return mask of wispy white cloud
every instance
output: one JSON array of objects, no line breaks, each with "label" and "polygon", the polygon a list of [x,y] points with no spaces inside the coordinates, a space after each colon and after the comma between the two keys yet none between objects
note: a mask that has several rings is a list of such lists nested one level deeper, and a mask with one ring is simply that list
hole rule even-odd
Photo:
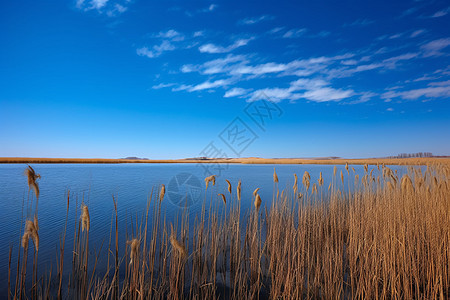
[{"label": "wispy white cloud", "polygon": [[415,30],[415,31],[411,33],[410,37],[413,38],[418,36],[421,35],[427,31],[424,29],[418,29],[420,30]]},{"label": "wispy white cloud", "polygon": [[187,85],[183,84],[179,86],[172,89],[172,91],[183,91],[194,92],[198,91],[207,90],[218,88],[223,88],[228,86],[234,82],[235,80],[231,78],[227,78],[229,79],[220,79],[213,81],[208,80],[196,85]]},{"label": "wispy white cloud", "polygon": [[249,94],[252,90],[253,89],[247,89],[236,87],[226,91],[226,92],[224,96],[225,98],[234,97],[244,96]]},{"label": "wispy white cloud", "polygon": [[273,20],[274,18],[273,16],[267,15],[262,15],[262,16],[251,18],[245,18],[241,20],[238,21],[238,24],[251,25],[258,23],[262,21]]},{"label": "wispy white cloud", "polygon": [[299,99],[303,99],[317,102],[340,101],[351,97],[355,94],[353,90],[334,89],[328,82],[320,79],[298,79],[298,80],[291,82],[289,88],[270,88],[260,89],[253,92],[248,100],[253,101],[259,100],[263,98],[267,98],[272,101],[277,102],[284,100],[294,101]]},{"label": "wispy white cloud", "polygon": [[226,47],[216,45],[211,43],[205,44],[199,47],[199,51],[203,53],[225,53],[230,52],[235,49],[246,45],[252,40],[255,38],[249,38],[247,39],[239,39],[237,40],[232,44]]},{"label": "wispy white cloud", "polygon": [[120,3],[118,3],[113,0],[77,0],[75,5],[78,9],[86,11],[94,10],[101,14],[105,13],[109,17],[115,17],[127,11],[128,9],[127,4],[131,1],[127,1]]},{"label": "wispy white cloud", "polygon": [[444,54],[440,51],[449,46],[450,46],[450,38],[442,38],[427,43],[421,46],[421,48],[424,52],[424,56],[427,57],[434,56],[438,56]]},{"label": "wispy white cloud", "polygon": [[185,38],[185,36],[179,32],[173,29],[169,29],[165,31],[161,31],[158,33],[153,35],[153,37],[158,38],[167,39],[174,42],[183,41]]},{"label": "wispy white cloud", "polygon": [[398,17],[402,18],[413,14],[419,10],[419,7],[412,7],[408,9],[402,12],[402,14]]},{"label": "wispy white cloud", "polygon": [[148,47],[144,47],[138,48],[136,52],[140,56],[145,56],[149,58],[154,58],[160,56],[163,52],[175,50],[176,48],[175,46],[168,41],[164,39],[160,45],[154,45],[150,50]]},{"label": "wispy white cloud", "polygon": [[343,25],[343,27],[360,26],[367,26],[374,23],[374,21],[373,20],[365,19],[358,19],[351,23],[347,23]]},{"label": "wispy white cloud", "polygon": [[430,98],[445,98],[450,97],[450,80],[445,81],[429,83],[427,87],[411,89],[407,90],[399,91],[388,91],[382,95],[382,98],[387,99],[397,98],[401,98],[407,100],[415,100],[423,97]]},{"label": "wispy white cloud", "polygon": [[297,38],[303,35],[307,32],[307,30],[306,28],[302,28],[300,29],[292,29],[284,33],[283,38]]},{"label": "wispy white cloud", "polygon": [[170,83],[164,84],[166,83],[160,83],[160,84],[152,86],[152,89],[156,89],[156,90],[164,88],[167,88],[175,85],[174,83]]},{"label": "wispy white cloud", "polygon": [[450,12],[450,7],[446,7],[448,8],[438,11],[431,16],[429,17],[434,18],[442,17],[446,15]]}]

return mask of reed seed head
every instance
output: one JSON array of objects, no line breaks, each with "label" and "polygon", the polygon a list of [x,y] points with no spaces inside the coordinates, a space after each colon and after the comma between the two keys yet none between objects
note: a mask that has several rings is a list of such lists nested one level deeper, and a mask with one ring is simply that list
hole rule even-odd
[{"label": "reed seed head", "polygon": [[130,245],[130,265],[134,263],[133,262],[137,260],[139,249],[140,244],[140,240],[136,238],[126,242],[128,243],[126,244]]},{"label": "reed seed head", "polygon": [[165,191],[165,186],[163,183],[161,186],[160,194],[159,198],[161,202],[164,198],[166,189]]},{"label": "reed seed head", "polygon": [[279,182],[277,174],[275,169],[274,167],[273,179],[274,183],[278,183]]},{"label": "reed seed head", "polygon": [[173,231],[170,237],[170,242],[172,246],[179,254],[183,259],[187,256],[187,252],[183,244],[178,241],[173,234]]},{"label": "reed seed head", "polygon": [[26,249],[28,248],[29,237],[30,238],[32,238],[36,251],[38,251],[39,247],[39,236],[35,225],[33,221],[29,220],[26,220],[25,228],[23,237],[22,238],[22,247]]},{"label": "reed seed head", "polygon": [[322,174],[322,172],[320,172],[320,175],[318,180],[319,186],[322,186],[324,182]]},{"label": "reed seed head", "polygon": [[255,199],[254,205],[257,211],[258,210],[259,210],[261,203],[262,202],[259,194],[256,194]]},{"label": "reed seed head", "polygon": [[224,194],[218,193],[220,194],[217,194],[221,196],[224,203],[225,205],[226,203],[226,198]]},{"label": "reed seed head", "polygon": [[228,191],[230,194],[231,196],[232,192],[232,187],[230,181],[226,179],[226,180],[228,187]]},{"label": "reed seed head", "polygon": [[308,190],[310,185],[310,175],[306,170],[303,176],[302,181],[303,185],[307,188],[305,189]]},{"label": "reed seed head", "polygon": [[207,189],[210,181],[211,183],[212,181],[213,186],[215,185],[215,181],[216,179],[215,175],[210,175],[212,176],[209,176],[204,179],[206,184],[206,191]]},{"label": "reed seed head", "polygon": [[35,192],[36,198],[39,198],[40,191],[39,188],[37,181],[37,179],[39,179],[41,178],[40,174],[37,174],[34,169],[30,166],[28,164],[28,168],[24,172],[27,177],[27,181],[28,183],[29,189],[33,189]]},{"label": "reed seed head", "polygon": [[260,189],[261,188],[256,188],[253,193],[253,195],[255,198],[257,194]]},{"label": "reed seed head", "polygon": [[82,230],[83,232],[86,230],[88,232],[90,228],[90,217],[88,208],[86,205],[82,205],[82,213],[81,217],[82,225]]},{"label": "reed seed head", "polygon": [[239,180],[237,188],[237,197],[240,202],[241,199],[241,180]]}]

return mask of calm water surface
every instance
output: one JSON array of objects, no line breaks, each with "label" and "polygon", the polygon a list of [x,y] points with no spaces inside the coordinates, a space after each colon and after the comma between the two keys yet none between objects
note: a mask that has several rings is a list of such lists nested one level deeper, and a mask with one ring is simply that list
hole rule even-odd
[{"label": "calm water surface", "polygon": [[[236,164],[224,165],[215,187],[209,188],[206,196],[204,188],[205,167],[195,164],[35,164],[34,169],[42,176],[39,181],[40,195],[38,208],[40,244],[39,255],[39,268],[41,272],[55,265],[59,240],[64,228],[68,189],[71,194],[66,245],[66,254],[65,269],[69,270],[71,266],[71,252],[75,223],[79,220],[81,201],[88,205],[91,219],[90,242],[90,250],[94,251],[99,250],[103,241],[103,249],[107,248],[114,209],[112,195],[116,196],[118,203],[119,227],[119,243],[125,244],[128,235],[132,233],[132,222],[141,217],[146,208],[147,202],[151,195],[155,195],[160,184],[166,184],[167,193],[162,205],[162,211],[169,222],[180,216],[186,199],[190,204],[187,211],[190,216],[199,215],[203,202],[219,201],[216,197],[217,193],[222,193],[228,196],[226,178],[232,183],[234,197],[238,180],[242,179],[242,191],[241,212],[251,208],[252,202],[251,196],[254,189],[260,187],[260,194],[264,204],[269,205],[273,198],[273,173],[274,165],[248,165]],[[29,199],[27,181],[24,172],[26,164],[0,164],[0,218],[2,222],[0,229],[0,294],[6,296],[9,248],[13,247],[13,265],[16,260],[21,231],[24,229],[20,218],[34,215],[27,205]],[[316,182],[322,171],[326,188],[331,181],[334,165],[277,165],[276,169],[279,179],[279,189],[291,188],[294,181],[293,173],[298,174],[300,183],[304,171],[308,171],[311,175],[312,182]],[[361,178],[364,174],[363,166],[354,165],[354,169]],[[391,167],[401,174],[407,171],[405,167]],[[100,273],[106,262],[100,258],[99,269]],[[341,169],[346,172],[343,166],[338,166],[338,175]],[[374,170],[377,175],[377,167],[371,166]]]}]

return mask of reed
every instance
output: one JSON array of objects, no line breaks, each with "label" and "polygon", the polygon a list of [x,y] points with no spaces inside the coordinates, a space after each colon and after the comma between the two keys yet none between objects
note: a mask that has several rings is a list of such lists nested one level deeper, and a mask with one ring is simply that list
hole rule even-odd
[{"label": "reed", "polygon": [[[146,212],[132,220],[132,239],[122,243],[125,250],[119,250],[117,200],[113,197],[115,220],[114,230],[116,235],[115,245],[109,245],[107,251],[116,258],[110,268],[108,259],[106,274],[100,274],[96,268],[100,252],[89,252],[88,235],[91,228],[88,208],[83,204],[74,235],[74,251],[73,276],[67,289],[61,283],[65,233],[60,241],[59,272],[56,286],[50,270],[38,281],[33,270],[33,285],[26,284],[26,265],[29,240],[33,240],[35,252],[39,249],[38,229],[34,220],[26,220],[21,241],[24,259],[17,264],[23,268],[16,275],[16,287],[9,288],[14,281],[11,266],[11,248],[8,274],[8,297],[15,298],[126,299],[341,299],[448,299],[450,295],[450,219],[447,214],[450,208],[449,164],[429,165],[425,171],[411,167],[404,176],[380,164],[380,177],[366,166],[362,178],[346,169],[349,185],[344,185],[344,173],[340,172],[342,184],[337,184],[334,177],[326,192],[322,187],[325,183],[322,173],[314,184],[308,172],[303,175],[304,194],[297,192],[297,175],[293,188],[277,192],[276,200],[262,202],[257,188],[252,194],[241,194],[241,180],[236,187],[237,199],[219,194],[227,206],[205,201],[195,220],[189,220],[190,214],[186,208],[173,222],[168,222],[161,208],[161,191],[150,196]],[[253,202],[255,213],[240,214],[241,201]],[[67,196],[67,213],[69,209],[70,192]],[[352,190],[347,190],[351,182],[356,182]],[[206,183],[215,183],[211,177]],[[110,269],[115,271],[110,278]]]}]

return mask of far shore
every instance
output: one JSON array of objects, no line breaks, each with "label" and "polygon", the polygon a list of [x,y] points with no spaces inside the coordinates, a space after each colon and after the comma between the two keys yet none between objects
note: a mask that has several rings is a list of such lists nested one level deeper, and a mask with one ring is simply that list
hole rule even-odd
[{"label": "far shore", "polygon": [[165,163],[222,163],[245,164],[329,164],[333,165],[350,164],[356,165],[369,164],[374,165],[378,164],[393,165],[421,165],[439,163],[450,164],[450,156],[444,157],[418,158],[360,158],[356,159],[334,158],[310,158],[306,159],[300,158],[258,158],[254,157],[242,158],[224,158],[198,159],[194,158],[182,159],[114,159],[92,158],[37,158],[15,157],[0,157],[0,164],[89,164],[109,164],[132,163],[144,163],[148,164]]}]

